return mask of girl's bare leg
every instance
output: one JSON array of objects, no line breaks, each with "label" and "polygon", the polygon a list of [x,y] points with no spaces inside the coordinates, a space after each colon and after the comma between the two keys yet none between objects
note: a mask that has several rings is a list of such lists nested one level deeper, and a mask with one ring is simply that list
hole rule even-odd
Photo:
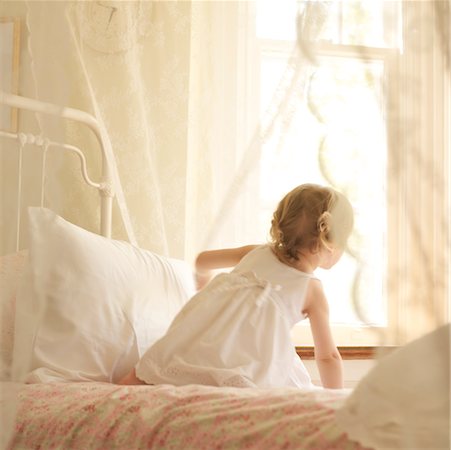
[{"label": "girl's bare leg", "polygon": [[131,372],[130,372],[117,383],[117,384],[122,385],[145,385],[146,383],[138,378],[137,379],[136,375],[134,367]]}]

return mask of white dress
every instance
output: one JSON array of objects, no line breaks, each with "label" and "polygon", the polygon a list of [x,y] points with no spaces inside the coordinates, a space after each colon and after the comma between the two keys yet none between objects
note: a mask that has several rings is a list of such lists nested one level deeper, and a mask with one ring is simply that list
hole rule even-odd
[{"label": "white dress", "polygon": [[295,269],[280,262],[268,246],[260,246],[248,253],[230,273],[219,274],[187,303],[175,318],[165,335],[147,350],[136,366],[136,376],[149,384],[170,384],[175,385],[198,384],[221,386],[254,387],[272,387],[293,386],[301,388],[313,388],[309,374],[295,351],[290,332],[293,325],[304,318],[301,313],[308,284],[313,276]]}]

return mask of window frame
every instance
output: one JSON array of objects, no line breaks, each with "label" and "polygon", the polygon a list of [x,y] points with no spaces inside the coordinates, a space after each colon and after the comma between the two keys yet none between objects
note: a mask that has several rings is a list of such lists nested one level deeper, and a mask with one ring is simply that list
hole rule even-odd
[{"label": "window frame", "polygon": [[[352,58],[362,61],[381,61],[384,65],[384,81],[386,85],[390,85],[396,77],[396,69],[400,53],[398,49],[391,48],[367,47],[358,45],[338,44],[327,42],[319,42],[311,45],[312,53],[319,59],[326,57],[337,57]],[[359,325],[347,325],[332,323],[332,329],[336,342],[343,348],[358,348],[368,357],[374,353],[372,349],[380,344],[389,329],[396,327],[396,309],[390,306],[392,303],[389,297],[386,302],[387,306],[387,327],[379,327]],[[266,39],[259,38],[259,60],[267,56],[279,56],[287,61],[293,49],[293,41],[286,40]],[[308,320],[294,326],[292,337],[297,348],[312,348],[313,341]],[[387,152],[391,151],[387,146]]]}]

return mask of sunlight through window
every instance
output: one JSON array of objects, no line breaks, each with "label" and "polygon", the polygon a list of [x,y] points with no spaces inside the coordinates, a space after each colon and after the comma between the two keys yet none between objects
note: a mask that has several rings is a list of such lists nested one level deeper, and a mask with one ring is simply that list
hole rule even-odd
[{"label": "sunlight through window", "polygon": [[[335,325],[352,326],[386,326],[388,319],[385,290],[387,209],[386,195],[387,147],[386,111],[386,87],[390,80],[389,55],[399,44],[398,34],[392,31],[398,16],[395,2],[364,1],[328,2],[323,28],[314,45],[317,64],[309,67],[304,91],[299,93],[299,100],[283,136],[283,143],[268,141],[263,145],[260,172],[260,235],[265,233],[280,192],[286,192],[298,184],[309,182],[332,185],[350,198],[355,210],[355,229],[349,243],[349,250],[333,271],[318,271],[329,299],[332,321]],[[260,114],[263,118],[283,73],[296,40],[296,11],[302,12],[307,2],[287,1],[283,2],[257,1],[256,31],[260,46]]]}]

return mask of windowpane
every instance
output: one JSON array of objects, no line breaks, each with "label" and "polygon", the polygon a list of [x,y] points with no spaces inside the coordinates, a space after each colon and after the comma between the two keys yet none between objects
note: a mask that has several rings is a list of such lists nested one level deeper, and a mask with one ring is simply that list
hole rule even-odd
[{"label": "windowpane", "polygon": [[[355,209],[355,229],[349,243],[349,250],[333,270],[317,272],[323,282],[330,304],[332,322],[337,325],[363,325],[386,326],[388,321],[385,286],[386,266],[386,183],[387,155],[384,90],[387,73],[386,61],[382,52],[372,58],[367,52],[364,60],[359,55],[351,56],[343,44],[364,45],[375,47],[388,47],[396,43],[396,33],[387,34],[387,21],[396,19],[397,2],[377,2],[348,1],[330,3],[327,23],[321,38],[335,44],[333,53],[319,50],[318,66],[312,67],[306,89],[299,93],[299,100],[282,132],[274,134],[284,137],[280,142],[274,137],[262,145],[260,167],[260,194],[259,235],[266,239],[272,212],[283,194],[299,184],[309,182],[333,185],[349,197]],[[291,47],[289,41],[285,45],[275,44],[274,40],[295,40],[295,33],[290,24],[295,8],[303,8],[306,2],[283,2],[289,19],[283,28],[278,21],[283,15],[281,2],[275,7],[274,2],[257,2],[258,35],[261,39],[260,78],[260,113],[263,118],[286,66]]]},{"label": "windowpane", "polygon": [[[310,182],[333,185],[347,194],[354,205],[356,218],[355,230],[350,241],[351,254],[347,254],[332,271],[318,271],[323,281],[330,301],[332,321],[336,323],[357,323],[361,320],[356,315],[353,303],[355,296],[364,307],[365,321],[378,325],[386,325],[383,276],[385,256],[386,203],[385,196],[386,151],[384,118],[382,114],[381,89],[384,73],[382,61],[367,62],[345,58],[329,57],[323,58],[321,64],[312,75],[310,87],[308,104],[300,101],[285,135],[283,145],[277,150],[277,143],[270,141],[262,147],[260,190],[260,233],[264,236],[274,208],[281,195],[300,183]],[[261,87],[262,91],[262,114],[270,100],[266,93],[273,92],[285,63],[283,58],[272,57],[263,58]]]},{"label": "windowpane", "polygon": [[356,45],[376,47],[397,47],[399,43],[399,37],[396,31],[399,27],[395,26],[399,16],[398,11],[400,5],[400,1],[385,1],[377,0],[355,1],[350,0],[334,2],[331,6],[325,26],[320,38],[327,41],[338,44]]},{"label": "windowpane", "polygon": [[[398,26],[400,1],[380,0],[352,0],[338,1],[322,2],[325,21],[319,40],[337,44],[355,45],[388,48],[400,47],[400,35]],[[310,2],[314,4],[316,0],[285,0],[281,2],[274,2],[274,0],[257,0],[257,37],[261,39],[296,40],[296,14],[302,12]]]},{"label": "windowpane", "polygon": [[256,7],[257,14],[256,19],[256,32],[257,38],[263,39],[290,40],[294,41],[296,38],[296,15],[298,10],[298,6],[296,0],[285,0],[282,2],[277,2],[273,0],[256,0]]}]

